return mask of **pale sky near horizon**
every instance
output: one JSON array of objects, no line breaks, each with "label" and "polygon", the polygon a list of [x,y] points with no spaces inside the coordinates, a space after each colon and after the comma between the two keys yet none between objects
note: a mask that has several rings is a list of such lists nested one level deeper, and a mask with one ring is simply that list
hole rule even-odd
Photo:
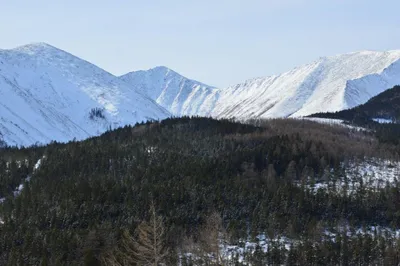
[{"label": "pale sky near horizon", "polygon": [[238,83],[250,78],[282,73],[302,64],[311,62],[323,56],[362,50],[387,50],[400,49],[400,1],[392,0],[244,0],[212,0],[192,1],[186,0],[152,1],[62,0],[0,0],[0,48],[6,49],[33,42],[45,42],[85,59],[114,74],[119,75],[132,71],[164,65],[188,77],[214,86],[223,87]]}]

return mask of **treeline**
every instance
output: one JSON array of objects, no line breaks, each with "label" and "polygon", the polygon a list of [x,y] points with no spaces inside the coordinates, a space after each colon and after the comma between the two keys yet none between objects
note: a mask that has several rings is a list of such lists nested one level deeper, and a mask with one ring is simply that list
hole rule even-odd
[{"label": "treeline", "polygon": [[[182,244],[189,238],[200,254],[216,240],[204,240],[204,236],[216,228],[217,236],[224,230],[233,242],[265,233],[272,238],[281,235],[300,241],[301,245],[294,245],[288,252],[278,246],[266,253],[260,251],[248,256],[254,258],[253,265],[282,262],[292,264],[318,264],[325,257],[327,264],[334,264],[346,254],[349,264],[353,261],[366,262],[365,257],[358,254],[369,236],[360,236],[361,240],[326,241],[320,236],[324,228],[333,228],[347,220],[351,229],[375,224],[397,229],[400,225],[400,200],[399,184],[380,189],[368,189],[362,186],[352,191],[343,192],[333,186],[328,189],[315,191],[306,185],[307,180],[339,182],[344,173],[342,164],[355,158],[374,157],[398,159],[398,150],[380,142],[367,133],[300,120],[284,120],[254,121],[244,124],[231,121],[184,117],[126,127],[84,141],[65,144],[53,143],[47,146],[22,149],[10,148],[1,150],[0,197],[6,196],[6,200],[0,205],[0,219],[5,222],[0,227],[0,265],[130,265],[141,264],[136,261],[125,264],[120,260],[137,251],[127,252],[127,235],[135,244],[139,237],[138,230],[145,221],[152,221],[154,214],[148,206],[155,206],[157,217],[163,217],[164,245],[168,250],[168,255],[162,256],[162,261],[168,265],[175,265],[182,257]],[[382,262],[398,258],[397,240],[388,238],[383,242],[374,238],[372,244]],[[14,197],[12,192],[28,175],[32,175],[19,196]],[[33,173],[33,167],[39,158],[43,158],[40,168]],[[110,250],[117,256],[113,262],[103,260],[110,255]],[[239,258],[231,258],[232,265],[240,265]],[[218,216],[221,222],[209,223]],[[209,259],[215,263],[216,257],[202,256]],[[343,244],[350,250],[343,254]],[[329,251],[331,244],[337,248]]]}]

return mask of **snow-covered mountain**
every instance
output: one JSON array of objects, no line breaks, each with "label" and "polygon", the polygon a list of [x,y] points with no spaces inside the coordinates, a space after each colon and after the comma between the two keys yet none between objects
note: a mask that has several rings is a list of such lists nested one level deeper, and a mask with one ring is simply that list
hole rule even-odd
[{"label": "snow-covered mountain", "polygon": [[140,90],[176,116],[191,115],[208,116],[213,108],[213,106],[206,103],[213,103],[207,100],[209,96],[217,92],[217,89],[194,80],[189,79],[166,67],[162,66],[145,71],[139,71],[131,72],[120,77],[124,81]]},{"label": "snow-covered mountain", "polygon": [[216,89],[198,82],[186,79],[175,72],[164,67],[160,67],[144,71],[132,72],[120,78],[141,90],[158,103],[175,115],[201,115],[205,116],[246,118],[293,117],[304,116],[319,112],[336,111],[356,106],[364,103],[372,97],[400,83],[400,51],[377,52],[373,51],[358,52],[322,58],[312,63],[294,69],[281,75],[252,79],[240,84],[226,88]]},{"label": "snow-covered mountain", "polygon": [[94,65],[56,48],[43,43],[36,43],[9,50],[0,50],[0,139],[11,145],[30,145],[36,143],[47,143],[53,140],[60,141],[67,141],[74,138],[82,139],[99,134],[111,127],[116,127],[152,119],[160,119],[170,116],[169,112],[141,93],[118,78]]},{"label": "snow-covered mountain", "polygon": [[291,71],[275,76],[255,79],[221,90],[211,115],[219,117],[235,117],[239,118],[258,117],[295,117],[308,115],[319,112],[336,111],[356,106],[364,103],[372,97],[400,83],[400,51],[377,52],[373,51],[364,51],[322,58],[310,64],[296,68]]}]

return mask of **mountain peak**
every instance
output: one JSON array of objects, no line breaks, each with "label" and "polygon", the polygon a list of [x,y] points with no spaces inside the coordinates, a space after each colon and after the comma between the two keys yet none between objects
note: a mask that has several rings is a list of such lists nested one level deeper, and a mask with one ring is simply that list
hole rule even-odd
[{"label": "mountain peak", "polygon": [[171,69],[165,66],[157,66],[150,69],[151,70],[159,70],[162,71],[160,70],[167,71],[171,71]]},{"label": "mountain peak", "polygon": [[185,115],[209,115],[206,108],[202,109],[203,103],[207,100],[207,96],[215,92],[215,88],[197,81],[187,78],[165,66],[158,66],[150,69],[131,72],[119,77],[124,81],[134,87],[137,88],[160,105],[165,108],[173,114],[178,116]]},{"label": "mountain peak", "polygon": [[164,75],[168,74],[170,72],[174,73],[178,75],[179,75],[178,73],[169,68],[165,66],[158,66],[145,70],[135,70],[122,75],[121,77],[126,77],[134,75],[146,75],[146,73],[155,73],[159,74]]},{"label": "mountain peak", "polygon": [[4,51],[9,54],[18,54],[39,57],[43,60],[57,56],[58,57],[70,57],[68,56],[75,57],[73,55],[63,50],[44,42],[34,42],[36,43],[32,43],[16,47],[11,49],[3,50],[1,51]]},{"label": "mountain peak", "polygon": [[150,72],[162,73],[166,75],[168,74],[172,74],[181,76],[180,74],[173,70],[165,66],[157,66],[148,70]]},{"label": "mountain peak", "polygon": [[80,58],[45,43],[32,43],[12,49],[0,51],[0,115],[0,138],[8,144],[29,145],[37,142],[46,143],[52,140],[67,141],[74,138],[81,139],[100,134],[110,127],[122,126],[152,119],[166,118],[170,115],[167,111],[149,98],[108,72]]},{"label": "mountain peak", "polygon": [[24,52],[34,52],[46,50],[56,50],[61,51],[61,50],[51,45],[44,42],[36,42],[32,43],[16,47],[17,48],[10,49],[13,50]]}]

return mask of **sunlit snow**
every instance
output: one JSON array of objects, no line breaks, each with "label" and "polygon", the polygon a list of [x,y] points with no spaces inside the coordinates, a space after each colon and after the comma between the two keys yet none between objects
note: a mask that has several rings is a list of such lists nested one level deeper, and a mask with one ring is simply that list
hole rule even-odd
[{"label": "sunlit snow", "polygon": [[373,121],[377,122],[382,124],[393,123],[393,120],[392,119],[378,118],[373,118]]},{"label": "sunlit snow", "polygon": [[319,112],[337,111],[353,107],[366,102],[372,97],[400,83],[400,51],[377,52],[372,50],[357,52],[321,58],[314,62],[296,68],[280,75],[251,79],[239,84],[224,88],[216,89],[198,82],[186,79],[177,73],[165,67],[159,67],[145,71],[139,71],[126,74],[121,79],[138,88],[175,115],[196,115],[242,119],[255,118],[288,117],[296,117],[305,116]]},{"label": "sunlit snow", "polygon": [[[37,143],[47,143],[53,140],[65,142],[75,138],[79,140],[102,133],[111,127],[122,126],[150,119],[162,119],[170,115],[166,110],[158,105],[152,100],[137,91],[135,87],[131,86],[109,73],[91,64],[68,53],[46,44],[40,43],[23,46],[9,50],[0,50],[0,138],[10,145],[31,145]],[[94,108],[104,109],[105,119],[89,120],[89,112]]]}]

